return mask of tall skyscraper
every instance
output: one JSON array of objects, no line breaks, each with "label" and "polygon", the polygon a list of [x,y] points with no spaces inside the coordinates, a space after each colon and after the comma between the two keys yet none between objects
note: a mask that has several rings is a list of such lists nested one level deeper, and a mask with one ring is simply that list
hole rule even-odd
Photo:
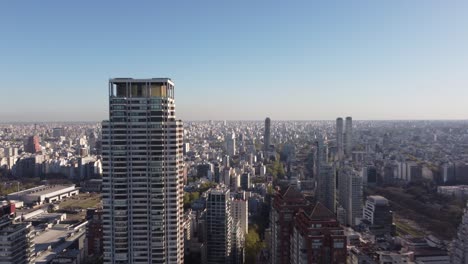
[{"label": "tall skyscraper", "polygon": [[343,158],[344,152],[343,132],[343,118],[340,117],[336,119],[336,139],[337,151],[336,156],[337,154],[337,159],[340,160]]},{"label": "tall skyscraper", "polygon": [[127,263],[137,264],[142,263],[183,263],[184,240],[183,217],[183,127],[181,121],[175,120],[174,83],[167,78],[140,79],[118,78],[109,80],[109,96],[110,115],[108,121],[103,121],[103,207],[104,263],[120,264]]},{"label": "tall skyscraper", "polygon": [[345,153],[347,157],[350,157],[351,155],[352,150],[353,146],[353,134],[352,117],[346,117],[345,126]]},{"label": "tall skyscraper", "polygon": [[267,151],[268,151],[271,143],[271,131],[270,133],[271,125],[271,120],[268,116],[265,120],[265,124],[264,139],[264,150]]},{"label": "tall skyscraper", "polygon": [[226,150],[227,154],[232,157],[236,155],[236,134],[233,132],[228,134],[225,140]]}]

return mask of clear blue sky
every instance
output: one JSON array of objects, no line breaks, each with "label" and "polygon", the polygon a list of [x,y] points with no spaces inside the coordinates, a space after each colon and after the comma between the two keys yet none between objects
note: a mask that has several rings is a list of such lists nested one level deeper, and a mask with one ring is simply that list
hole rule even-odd
[{"label": "clear blue sky", "polygon": [[108,97],[107,82],[110,77],[171,77],[176,83],[177,117],[186,120],[229,119],[262,119],[266,116],[276,119],[333,119],[339,116],[351,115],[356,119],[468,119],[468,1],[406,1],[202,1],[44,1],[1,1],[0,9],[0,121],[50,121],[101,120],[107,118]]}]

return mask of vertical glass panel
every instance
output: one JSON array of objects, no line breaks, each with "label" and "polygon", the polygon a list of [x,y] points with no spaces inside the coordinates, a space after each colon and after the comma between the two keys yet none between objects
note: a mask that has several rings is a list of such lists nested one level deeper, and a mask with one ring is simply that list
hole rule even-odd
[{"label": "vertical glass panel", "polygon": [[131,86],[131,96],[134,97],[146,97],[147,92],[146,91],[146,84],[144,83],[132,83]]},{"label": "vertical glass panel", "polygon": [[128,97],[127,93],[126,84],[124,83],[120,83],[112,85],[114,86],[116,90],[116,94],[114,94],[118,97]]},{"label": "vertical glass panel", "polygon": [[151,86],[151,97],[167,97],[167,89],[166,85],[159,83],[152,83]]},{"label": "vertical glass panel", "polygon": [[153,97],[161,97],[161,86],[160,84],[152,83],[151,86],[151,92],[150,96]]}]

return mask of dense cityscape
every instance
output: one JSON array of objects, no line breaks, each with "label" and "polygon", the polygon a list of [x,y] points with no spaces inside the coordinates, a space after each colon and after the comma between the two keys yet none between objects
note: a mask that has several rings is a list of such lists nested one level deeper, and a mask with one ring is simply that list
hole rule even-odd
[{"label": "dense cityscape", "polygon": [[371,263],[379,264],[394,263],[465,263],[468,259],[468,213],[465,207],[468,194],[468,121],[363,121],[344,116],[328,121],[281,121],[268,117],[260,121],[181,121],[176,119],[175,83],[169,78],[138,79],[116,78],[109,81],[109,119],[100,123],[0,123],[0,193],[2,200],[0,227],[0,263],[270,263],[348,263],[352,264]]}]

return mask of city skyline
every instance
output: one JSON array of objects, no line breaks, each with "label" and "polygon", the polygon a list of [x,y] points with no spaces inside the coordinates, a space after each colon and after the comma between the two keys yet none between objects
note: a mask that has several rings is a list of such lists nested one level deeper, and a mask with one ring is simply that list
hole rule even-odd
[{"label": "city skyline", "polygon": [[[303,1],[293,3],[271,2],[251,2],[220,3],[212,1],[182,5],[142,1],[137,4],[81,1],[76,3],[49,1],[29,4],[14,3],[2,4],[0,11],[0,28],[5,41],[0,44],[0,64],[1,89],[8,92],[3,95],[4,102],[0,108],[1,122],[20,121],[98,121],[105,118],[108,105],[104,103],[107,95],[101,89],[111,78],[131,76],[136,78],[169,77],[178,83],[178,116],[184,120],[261,120],[268,116],[275,120],[332,120],[345,113],[359,120],[396,120],[467,119],[468,108],[463,99],[468,96],[466,79],[468,34],[467,2],[455,1],[445,4],[435,1],[398,1],[390,3],[371,3],[359,0],[352,3],[332,2],[323,3]],[[118,18],[118,14],[125,14],[127,19]],[[115,40],[120,35],[128,36],[124,39]]]}]

